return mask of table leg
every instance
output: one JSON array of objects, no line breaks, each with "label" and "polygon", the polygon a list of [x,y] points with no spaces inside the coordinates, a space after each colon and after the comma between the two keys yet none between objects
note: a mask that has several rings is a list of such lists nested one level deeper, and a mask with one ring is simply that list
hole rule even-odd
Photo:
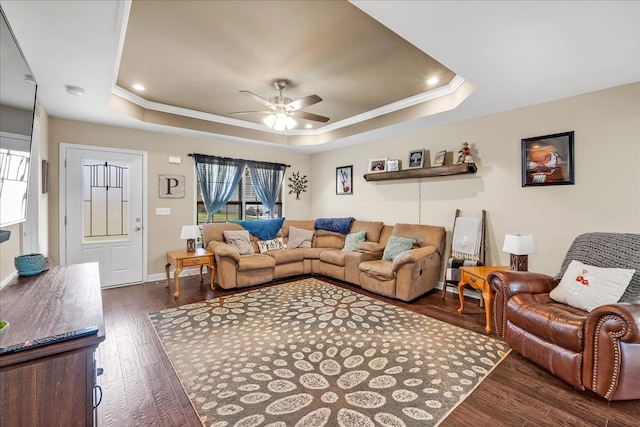
[{"label": "table leg", "polygon": [[459,295],[460,306],[458,310],[458,313],[462,313],[464,308],[464,293],[463,289],[466,285],[466,283],[462,281],[460,281],[458,285],[458,297]]},{"label": "table leg", "polygon": [[210,274],[211,274],[210,283],[211,290],[214,291],[215,289],[215,283],[214,285],[215,277],[215,267],[212,263],[210,266],[209,264]]},{"label": "table leg", "polygon": [[493,305],[493,301],[494,297],[491,292],[482,292],[482,297],[483,297],[486,319],[486,327],[485,329],[487,334],[490,334],[492,329],[491,318],[491,312]]},{"label": "table leg", "polygon": [[171,263],[167,263],[165,266],[166,280],[166,288],[169,288],[170,284],[170,279],[169,270]]},{"label": "table leg", "polygon": [[179,275],[182,270],[182,267],[177,265],[174,272],[175,289],[174,298],[178,298],[179,294]]},{"label": "table leg", "polygon": [[200,274],[199,272],[200,283],[203,283],[203,269],[204,265],[200,265]]}]

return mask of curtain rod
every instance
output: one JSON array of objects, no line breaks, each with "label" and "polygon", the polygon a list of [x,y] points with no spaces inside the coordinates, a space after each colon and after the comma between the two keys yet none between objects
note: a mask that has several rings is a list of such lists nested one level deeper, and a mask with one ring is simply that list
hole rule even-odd
[{"label": "curtain rod", "polygon": [[224,160],[240,160],[246,162],[254,162],[269,163],[277,165],[282,165],[286,167],[291,167],[291,165],[282,163],[269,162],[250,160],[233,158],[227,157],[215,156],[197,153],[189,153],[188,156],[193,157],[197,156],[201,156]]}]

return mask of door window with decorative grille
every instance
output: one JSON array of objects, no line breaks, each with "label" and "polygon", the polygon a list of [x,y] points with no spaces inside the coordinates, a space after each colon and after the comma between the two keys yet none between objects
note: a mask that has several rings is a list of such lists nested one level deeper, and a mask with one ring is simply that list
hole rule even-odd
[{"label": "door window with decorative grille", "polygon": [[129,165],[124,163],[84,160],[83,168],[84,242],[90,242],[112,240],[129,240]]}]

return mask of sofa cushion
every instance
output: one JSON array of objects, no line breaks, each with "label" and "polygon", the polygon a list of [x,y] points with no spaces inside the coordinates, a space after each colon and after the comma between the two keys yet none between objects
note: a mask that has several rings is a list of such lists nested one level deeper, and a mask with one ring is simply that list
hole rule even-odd
[{"label": "sofa cushion", "polygon": [[371,242],[366,241],[358,244],[357,249],[361,251],[374,252],[383,252],[385,248],[385,246],[379,243]]},{"label": "sofa cushion", "polygon": [[246,230],[224,230],[223,233],[226,242],[236,247],[241,255],[255,253],[251,245],[249,232]]},{"label": "sofa cushion", "polygon": [[375,260],[373,261],[365,261],[360,263],[359,267],[360,271],[368,275],[378,278],[382,280],[390,280],[394,279],[393,266],[393,262],[386,260]]},{"label": "sofa cushion", "polygon": [[272,219],[248,220],[230,220],[230,222],[238,224],[242,226],[252,234],[257,237],[264,240],[270,240],[276,237],[285,219],[286,218],[274,218]]},{"label": "sofa cushion", "polygon": [[352,233],[360,231],[366,231],[366,241],[373,242],[379,242],[380,238],[384,225],[384,223],[380,221],[367,221],[355,220],[352,225],[350,231]]},{"label": "sofa cushion", "polygon": [[274,239],[268,240],[259,240],[256,242],[258,246],[260,253],[264,253],[268,251],[280,250],[285,248],[282,237]]},{"label": "sofa cushion", "polygon": [[387,243],[383,255],[382,259],[392,261],[396,256],[405,251],[410,250],[415,243],[417,243],[415,239],[397,236],[392,236]]},{"label": "sofa cushion", "polygon": [[310,230],[301,228],[293,227],[289,227],[288,234],[287,248],[291,249],[303,247],[309,248],[311,247],[314,234],[314,230]]},{"label": "sofa cushion", "polygon": [[365,242],[366,232],[364,231],[357,232],[348,234],[345,238],[345,242],[344,247],[342,250],[344,252],[348,252],[352,251],[356,249],[359,243]]},{"label": "sofa cushion", "polygon": [[253,253],[242,256],[238,262],[237,271],[247,271],[263,269],[274,268],[275,266],[275,262],[274,258],[268,255],[264,254],[259,254]]},{"label": "sofa cushion", "polygon": [[634,269],[611,268],[604,268],[588,265],[576,260],[572,260],[565,272],[558,286],[551,291],[550,296],[555,301],[567,304],[586,311],[590,311],[597,307],[618,302],[628,286],[635,271]]},{"label": "sofa cushion", "polygon": [[583,329],[588,313],[564,304],[554,302],[547,293],[537,294],[521,293],[513,296],[507,301],[506,315],[509,322],[553,344],[578,352],[583,351]]},{"label": "sofa cushion", "polygon": [[328,250],[320,253],[320,260],[330,264],[339,266],[344,267],[345,263],[345,253],[342,251],[338,251]]},{"label": "sofa cushion", "polygon": [[295,248],[297,249],[293,249],[270,251],[266,253],[266,254],[272,257],[275,261],[276,265],[279,265],[294,262],[301,262],[304,258],[304,249],[300,248]]}]

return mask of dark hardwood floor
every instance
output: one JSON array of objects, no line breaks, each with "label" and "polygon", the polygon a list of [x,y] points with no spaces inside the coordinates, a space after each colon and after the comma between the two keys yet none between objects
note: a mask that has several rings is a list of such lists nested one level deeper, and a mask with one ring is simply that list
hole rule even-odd
[{"label": "dark hardwood floor", "polygon": [[[105,370],[98,380],[104,392],[102,402],[98,409],[98,423],[102,426],[201,426],[200,422],[187,397],[147,317],[147,313],[233,293],[239,291],[210,290],[207,284],[207,275],[203,284],[194,276],[181,278],[180,296],[176,301],[163,282],[154,282],[102,291],[106,329],[106,339],[98,348],[98,366]],[[609,402],[590,392],[578,392],[555,377],[512,352],[440,426],[601,426],[605,427],[640,426],[640,400]],[[381,297],[352,286],[330,281],[338,285],[479,333],[484,333],[484,311],[473,298],[465,304],[465,314],[457,314],[458,298],[452,294],[442,301],[440,291],[426,295],[410,304]]]}]

